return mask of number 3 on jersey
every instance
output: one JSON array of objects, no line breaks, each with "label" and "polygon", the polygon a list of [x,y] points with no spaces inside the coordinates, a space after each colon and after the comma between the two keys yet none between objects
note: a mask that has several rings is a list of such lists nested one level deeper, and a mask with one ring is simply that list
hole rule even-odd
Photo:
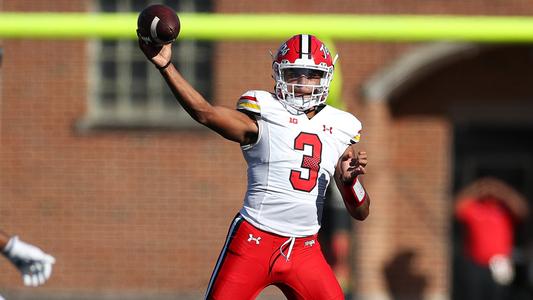
[{"label": "number 3 on jersey", "polygon": [[290,181],[293,188],[301,191],[310,192],[317,185],[318,172],[320,167],[322,150],[322,144],[318,136],[319,135],[302,132],[294,139],[294,150],[303,150],[306,145],[312,147],[311,155],[304,155],[302,160],[301,167],[308,170],[309,174],[308,178],[302,178],[302,171],[291,170],[290,177]]}]

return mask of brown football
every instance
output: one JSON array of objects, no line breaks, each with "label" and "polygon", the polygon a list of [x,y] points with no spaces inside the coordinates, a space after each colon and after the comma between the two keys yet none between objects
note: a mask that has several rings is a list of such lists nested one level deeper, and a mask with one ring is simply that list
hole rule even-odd
[{"label": "brown football", "polygon": [[170,43],[176,39],[180,30],[180,21],[175,11],[171,8],[165,5],[159,4],[155,4],[149,6],[142,10],[138,17],[137,26],[138,33],[141,39],[147,42],[158,45]]}]

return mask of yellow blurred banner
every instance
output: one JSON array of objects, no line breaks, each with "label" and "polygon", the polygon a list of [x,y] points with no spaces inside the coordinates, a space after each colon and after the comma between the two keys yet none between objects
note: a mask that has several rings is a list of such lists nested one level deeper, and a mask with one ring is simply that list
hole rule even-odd
[{"label": "yellow blurred banner", "polygon": [[[510,42],[533,42],[533,17],[456,16],[420,15],[305,15],[283,14],[196,14],[180,13],[182,28],[179,38],[188,39],[221,40],[279,40],[291,35],[303,32],[334,40],[387,41],[432,41],[437,40],[505,43]],[[82,39],[91,38],[118,39],[135,37],[137,13],[114,14],[98,13],[25,13],[5,12],[0,14],[0,38]]]}]

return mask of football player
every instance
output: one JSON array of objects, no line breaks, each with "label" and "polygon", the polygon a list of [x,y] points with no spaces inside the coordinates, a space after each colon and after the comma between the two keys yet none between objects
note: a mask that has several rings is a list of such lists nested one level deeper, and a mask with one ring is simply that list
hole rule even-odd
[{"label": "football player", "polygon": [[317,239],[326,189],[333,177],[341,193],[346,207],[351,216],[362,221],[368,216],[370,200],[358,177],[366,172],[367,154],[354,146],[360,139],[361,123],[351,114],[325,104],[334,71],[334,61],[326,45],[313,35],[299,34],[284,42],[273,57],[273,73],[275,88],[273,92],[255,90],[247,91],[238,99],[236,109],[213,105],[204,99],[180,74],[171,61],[171,45],[155,46],[139,39],[139,46],[150,61],[157,67],[182,106],[195,120],[213,130],[225,138],[239,143],[248,166],[248,186],[242,208],[232,222],[224,245],[215,267],[205,295],[205,299],[253,299],[268,285],[278,286],[288,299],[343,299],[343,293],[332,271],[323,256]]},{"label": "football player", "polygon": [[0,230],[0,249],[3,255],[18,268],[22,275],[23,281],[26,286],[38,286],[44,284],[46,280],[48,280],[52,271],[52,266],[55,262],[55,258],[50,255],[45,253],[37,247],[21,240],[16,236],[10,236]]}]

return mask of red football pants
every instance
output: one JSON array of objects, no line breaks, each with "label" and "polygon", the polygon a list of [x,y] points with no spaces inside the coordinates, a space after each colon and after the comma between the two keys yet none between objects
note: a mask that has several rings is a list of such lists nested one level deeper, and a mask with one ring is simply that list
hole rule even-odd
[{"label": "red football pants", "polygon": [[334,274],[324,258],[317,239],[317,235],[293,239],[273,234],[258,229],[243,219],[242,215],[237,215],[231,226],[223,248],[217,262],[207,289],[205,299],[228,300],[244,300],[255,299],[264,288],[270,285],[274,285],[281,289],[287,299],[315,299],[319,300],[344,299],[343,292],[338,283]]}]

